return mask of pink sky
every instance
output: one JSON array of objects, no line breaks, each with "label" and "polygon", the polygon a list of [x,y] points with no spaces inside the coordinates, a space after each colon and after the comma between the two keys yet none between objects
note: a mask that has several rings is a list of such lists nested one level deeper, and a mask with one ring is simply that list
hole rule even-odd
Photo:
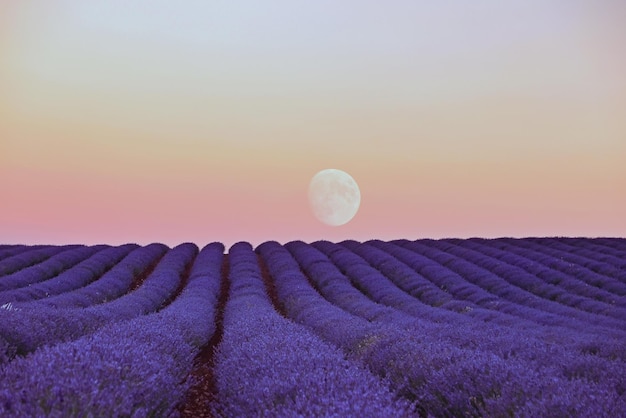
[{"label": "pink sky", "polygon": [[[0,8],[0,243],[149,243],[211,242],[315,240],[522,236],[626,236],[626,26],[626,5],[620,1],[483,1],[469,5],[458,2],[368,1],[323,1],[305,4],[274,0],[253,6],[237,0],[226,2],[107,1],[98,4],[76,0],[8,0]],[[338,168],[351,174],[362,189],[361,207],[351,223],[331,228],[314,219],[306,198],[310,177],[323,168]]]}]

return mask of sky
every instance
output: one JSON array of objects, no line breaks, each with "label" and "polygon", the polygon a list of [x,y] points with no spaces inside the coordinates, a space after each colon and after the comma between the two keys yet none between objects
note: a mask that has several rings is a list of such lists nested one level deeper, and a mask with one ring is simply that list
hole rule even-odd
[{"label": "sky", "polygon": [[[166,244],[250,241],[255,246],[264,241],[370,239],[525,236],[626,236],[626,15],[626,2],[618,0],[417,1],[413,0],[221,1],[109,0],[101,3],[76,0],[3,0],[0,9],[0,242],[11,244],[108,244],[161,242]],[[306,194],[312,175],[327,167],[347,171],[360,186],[361,208],[349,223],[332,228],[314,218]]]}]

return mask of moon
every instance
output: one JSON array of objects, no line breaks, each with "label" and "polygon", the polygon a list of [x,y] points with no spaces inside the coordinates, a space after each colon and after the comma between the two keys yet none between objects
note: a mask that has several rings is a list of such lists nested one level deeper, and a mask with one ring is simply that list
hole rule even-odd
[{"label": "moon", "polygon": [[339,226],[348,223],[356,214],[360,206],[361,196],[359,188],[355,180],[347,173],[341,170],[335,169],[324,169],[313,176],[310,182],[308,192],[309,202],[314,215],[317,219],[326,224],[332,226]]}]

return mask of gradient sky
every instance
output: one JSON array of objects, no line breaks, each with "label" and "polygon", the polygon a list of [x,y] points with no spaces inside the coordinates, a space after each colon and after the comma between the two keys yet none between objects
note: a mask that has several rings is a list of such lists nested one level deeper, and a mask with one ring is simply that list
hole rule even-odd
[{"label": "gradient sky", "polygon": [[[29,244],[159,242],[168,244],[248,241],[255,245],[266,240],[315,240],[522,236],[626,236],[626,2],[621,0],[401,1],[162,1],[3,0],[0,11],[0,242]],[[349,172],[361,186],[361,207],[352,222],[332,228],[316,221],[306,202],[309,179],[323,168],[337,168]]]}]

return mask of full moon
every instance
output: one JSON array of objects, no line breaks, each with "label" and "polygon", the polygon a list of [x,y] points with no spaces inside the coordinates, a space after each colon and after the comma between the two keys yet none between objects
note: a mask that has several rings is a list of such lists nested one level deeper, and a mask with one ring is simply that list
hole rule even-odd
[{"label": "full moon", "polygon": [[346,172],[336,169],[326,169],[317,173],[310,181],[308,195],[311,208],[316,218],[327,225],[336,226],[345,224],[353,218],[359,209],[361,197],[359,187],[353,178]]}]

